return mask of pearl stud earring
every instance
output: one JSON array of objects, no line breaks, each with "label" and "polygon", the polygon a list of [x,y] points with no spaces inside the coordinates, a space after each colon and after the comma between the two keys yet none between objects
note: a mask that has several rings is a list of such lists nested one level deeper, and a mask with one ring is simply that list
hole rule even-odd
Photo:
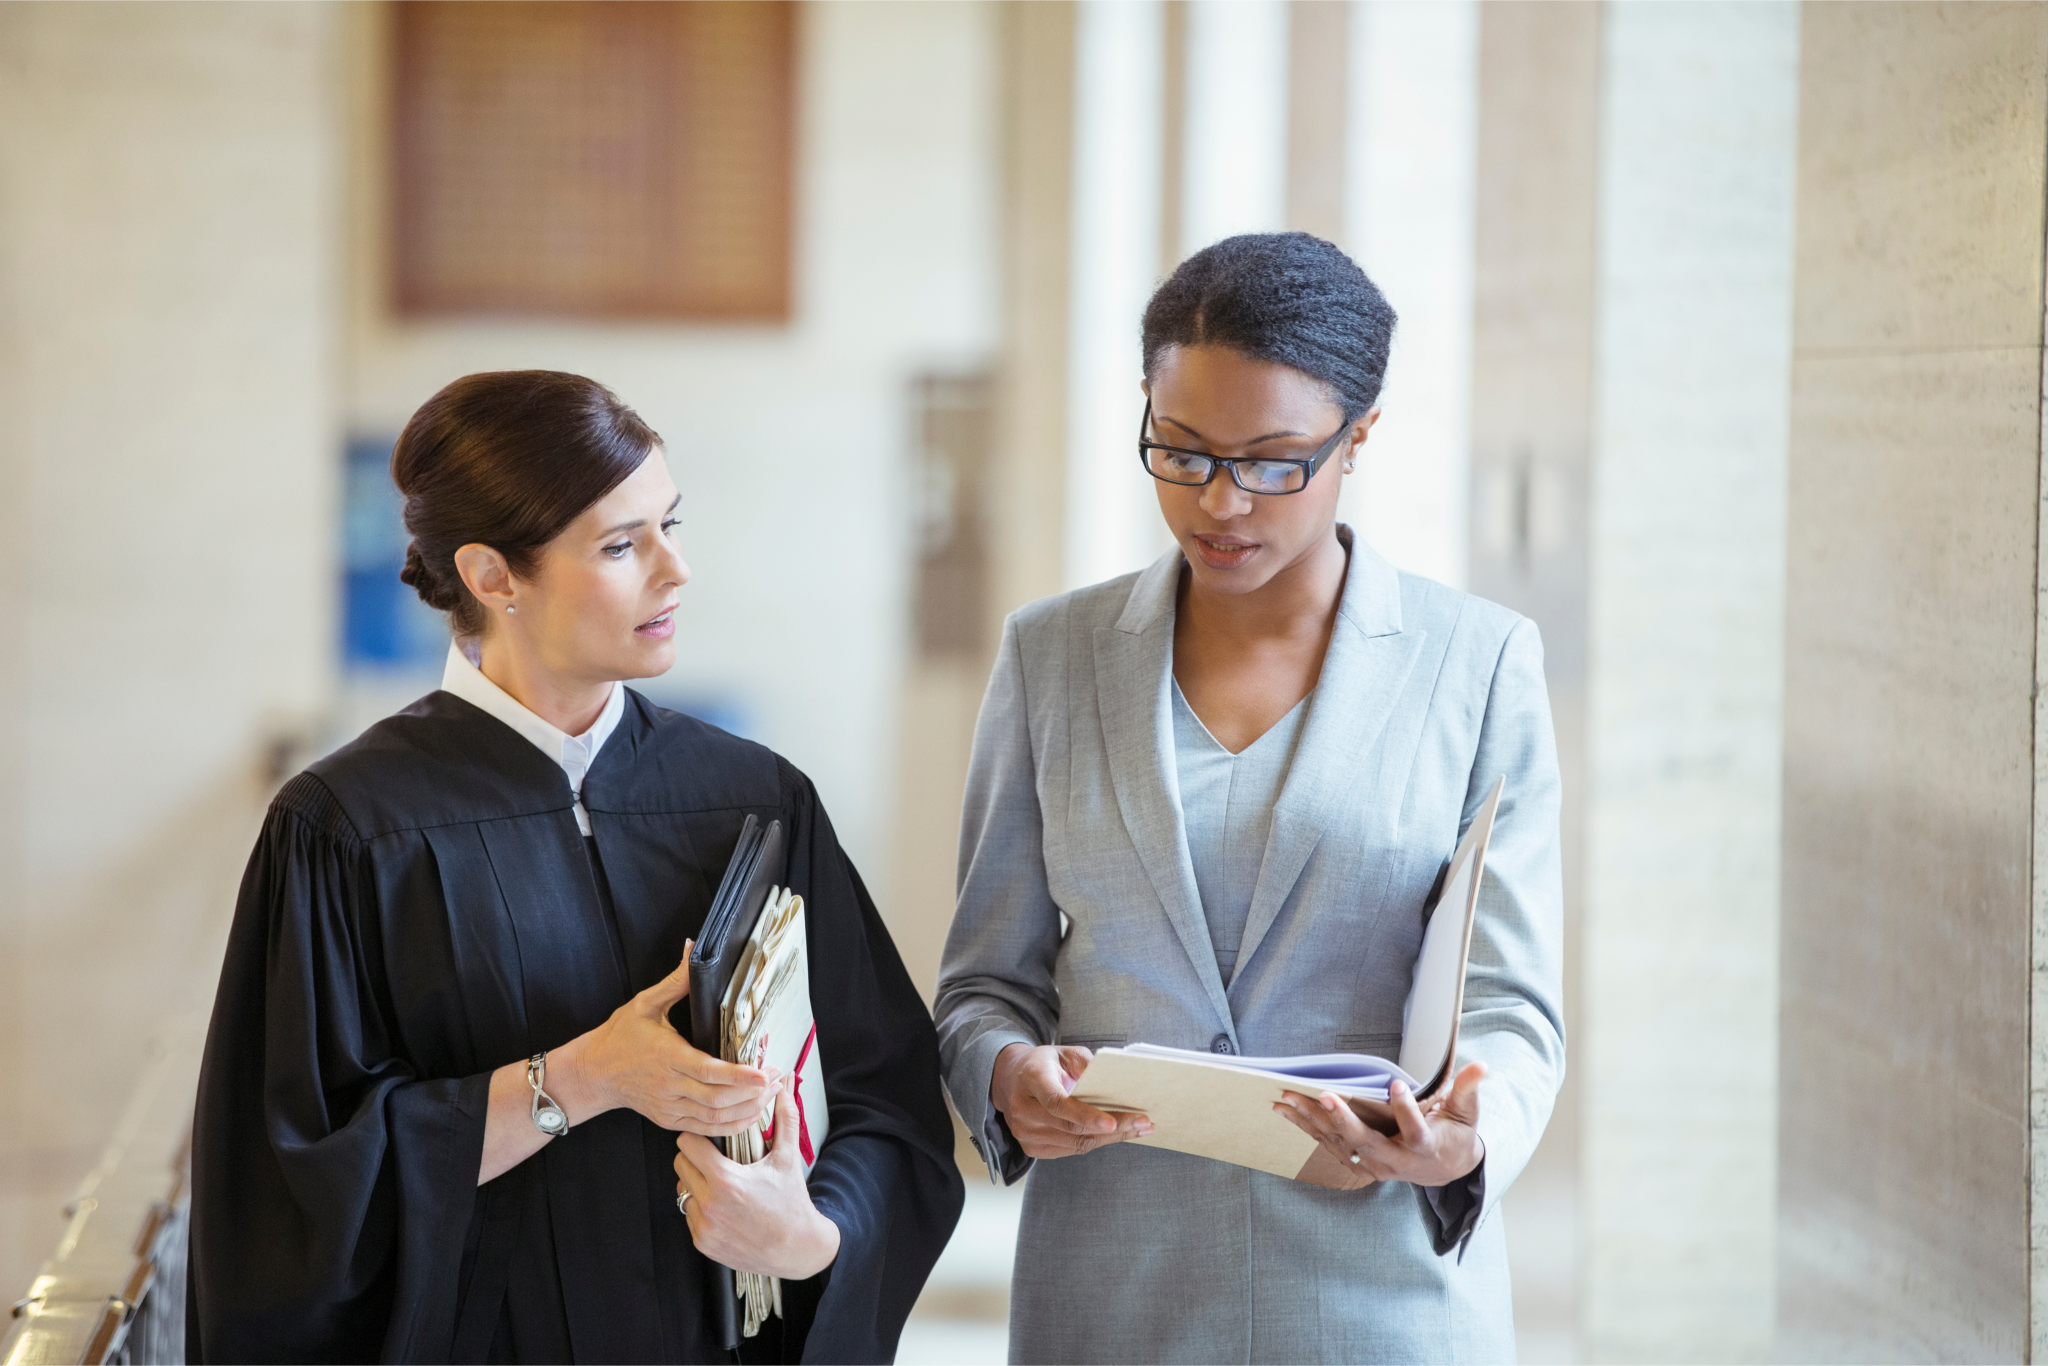
[{"label": "pearl stud earring", "polygon": [[508,614],[516,614],[516,606],[508,605],[506,610]]}]

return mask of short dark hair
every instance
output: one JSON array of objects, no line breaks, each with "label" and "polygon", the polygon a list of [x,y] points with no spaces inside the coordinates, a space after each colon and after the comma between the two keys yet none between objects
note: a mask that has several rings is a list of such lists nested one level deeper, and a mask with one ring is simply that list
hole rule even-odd
[{"label": "short dark hair", "polygon": [[449,613],[457,635],[476,635],[483,629],[484,610],[462,581],[453,560],[456,549],[471,543],[488,545],[502,553],[515,574],[531,575],[540,549],[583,512],[637,470],[661,438],[606,387],[582,376],[552,371],[512,371],[471,374],[446,385],[412,415],[393,449],[391,476],[404,497],[403,520],[412,538],[400,576],[432,607]]},{"label": "short dark hair", "polygon": [[1174,346],[1221,345],[1253,358],[1287,365],[1326,383],[1350,423],[1375,404],[1384,379],[1397,314],[1362,269],[1335,245],[1305,232],[1244,234],[1224,239],[1191,255],[1155,290],[1143,317],[1143,367],[1149,382],[1161,353]]}]

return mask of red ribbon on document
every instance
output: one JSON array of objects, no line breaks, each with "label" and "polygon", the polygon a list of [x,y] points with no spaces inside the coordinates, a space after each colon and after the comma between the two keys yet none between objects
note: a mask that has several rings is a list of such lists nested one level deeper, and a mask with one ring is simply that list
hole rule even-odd
[{"label": "red ribbon on document", "polygon": [[801,1086],[804,1066],[809,1057],[816,1038],[816,1026],[814,1022],[807,1036],[794,1069],[796,1083],[791,1090],[799,1116],[799,1150],[807,1164],[815,1162],[815,1155],[808,1129]]},{"label": "red ribbon on document", "polygon": [[[815,1041],[817,1028],[814,1022],[806,1038],[792,1072],[796,1084],[792,1088],[792,1096],[799,1115],[799,1150],[805,1162],[810,1165],[815,1162],[815,1153],[809,1133],[801,1087],[803,1069],[810,1056]],[[763,1134],[773,1143],[775,1136],[771,1109],[771,1118]],[[765,1057],[765,1040],[762,1053]]]}]

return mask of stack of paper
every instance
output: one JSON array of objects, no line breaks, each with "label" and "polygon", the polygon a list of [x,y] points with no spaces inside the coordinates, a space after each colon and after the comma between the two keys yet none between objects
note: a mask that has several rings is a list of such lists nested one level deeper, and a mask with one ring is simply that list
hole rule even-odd
[{"label": "stack of paper", "polygon": [[[799,1132],[776,1136],[773,1092],[765,1099],[761,1117],[752,1127],[726,1140],[728,1155],[734,1162],[751,1163],[765,1156],[772,1142],[795,1142],[808,1175],[830,1124],[809,988],[806,930],[802,898],[778,886],[771,893],[740,956],[721,1009],[722,1055],[729,1061],[773,1069],[797,1080],[793,1097]],[[737,1273],[734,1286],[745,1306],[744,1335],[754,1337],[770,1311],[782,1315],[780,1279],[753,1273]]]},{"label": "stack of paper", "polygon": [[1097,1052],[1073,1088],[1074,1097],[1103,1110],[1146,1114],[1154,1131],[1134,1142],[1203,1156],[1339,1190],[1366,1184],[1358,1169],[1323,1147],[1272,1108],[1286,1090],[1312,1096],[1325,1091],[1341,1097],[1366,1125],[1390,1134],[1397,1128],[1388,1100],[1390,1080],[1400,1079],[1419,1100],[1434,1094],[1452,1077],[1466,969],[1488,838],[1505,782],[1499,780],[1447,863],[1427,922],[1404,1010],[1399,1062],[1352,1053],[1253,1059],[1140,1044]]}]

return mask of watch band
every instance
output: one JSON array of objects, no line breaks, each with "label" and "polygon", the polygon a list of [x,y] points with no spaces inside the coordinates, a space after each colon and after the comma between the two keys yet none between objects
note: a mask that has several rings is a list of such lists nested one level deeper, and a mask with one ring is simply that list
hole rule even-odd
[{"label": "watch band", "polygon": [[550,1138],[567,1134],[570,1126],[567,1115],[545,1090],[546,1053],[543,1051],[532,1056],[527,1065],[527,1078],[533,1092],[531,1118],[535,1127]]}]

